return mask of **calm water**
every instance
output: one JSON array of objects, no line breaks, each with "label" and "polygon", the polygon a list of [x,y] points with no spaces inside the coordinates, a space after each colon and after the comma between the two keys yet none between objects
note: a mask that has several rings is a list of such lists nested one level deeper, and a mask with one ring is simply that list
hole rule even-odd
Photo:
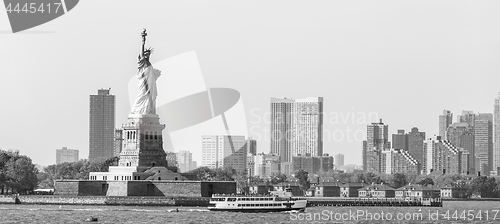
[{"label": "calm water", "polygon": [[[68,206],[50,205],[0,205],[0,223],[82,223],[86,218],[93,216],[98,218],[98,223],[239,223],[359,223],[500,223],[500,212],[494,210],[500,210],[500,202],[446,202],[442,208],[415,207],[310,207],[303,213],[247,213],[211,212],[201,207],[178,207],[178,213],[175,207],[98,206],[84,206],[72,205]],[[446,219],[446,212],[449,212],[449,220]],[[382,220],[382,216],[385,220],[392,217],[392,221]],[[482,220],[480,220],[479,212],[480,212]],[[429,209],[432,215],[429,216]]]}]

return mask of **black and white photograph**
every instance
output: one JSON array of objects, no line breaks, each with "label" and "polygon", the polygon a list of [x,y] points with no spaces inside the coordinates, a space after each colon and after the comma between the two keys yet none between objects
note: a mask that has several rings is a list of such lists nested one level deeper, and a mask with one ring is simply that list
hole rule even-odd
[{"label": "black and white photograph", "polygon": [[253,0],[190,0],[184,1],[162,0],[3,0],[4,10],[0,10],[0,223],[389,223],[500,223],[500,1],[444,0],[335,0]]}]

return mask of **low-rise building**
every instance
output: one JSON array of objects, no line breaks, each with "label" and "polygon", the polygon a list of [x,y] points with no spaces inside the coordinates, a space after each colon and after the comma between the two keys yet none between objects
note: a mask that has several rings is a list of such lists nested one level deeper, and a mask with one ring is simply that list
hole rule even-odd
[{"label": "low-rise building", "polygon": [[394,198],[395,196],[395,189],[387,185],[381,184],[371,184],[373,185],[368,185],[362,188],[358,189],[358,197],[361,198]]},{"label": "low-rise building", "polygon": [[294,196],[304,196],[304,192],[301,188],[300,185],[294,182],[285,182],[281,183],[273,185],[273,187],[274,191],[281,192],[292,192],[290,193]]},{"label": "low-rise building", "polygon": [[261,183],[252,184],[254,185],[249,186],[249,193],[252,194],[268,194],[273,190],[273,186],[271,186],[263,182],[259,182]]},{"label": "low-rise building", "polygon": [[442,187],[440,190],[440,194],[441,198],[467,198],[467,191],[465,188],[459,187]]},{"label": "low-rise building", "polygon": [[436,198],[440,197],[440,190],[438,189],[433,188],[419,185],[413,185],[409,184],[409,185],[404,186],[395,190],[395,197],[398,198],[421,199],[426,198]]},{"label": "low-rise building", "polygon": [[340,188],[340,193],[341,193],[340,197],[357,197],[359,196],[358,191],[358,189],[365,187],[367,185],[364,183],[344,183],[346,184],[342,184]]},{"label": "low-rise building", "polygon": [[343,183],[335,182],[320,182],[316,187],[316,191],[315,196],[318,197],[340,197],[341,193],[340,192],[340,188],[342,184]]}]

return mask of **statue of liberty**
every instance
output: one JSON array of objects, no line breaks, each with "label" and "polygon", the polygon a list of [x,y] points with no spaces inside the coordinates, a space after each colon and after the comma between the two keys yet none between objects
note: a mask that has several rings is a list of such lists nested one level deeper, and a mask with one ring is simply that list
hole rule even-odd
[{"label": "statue of liberty", "polygon": [[131,114],[156,114],[156,102],[157,92],[156,81],[161,74],[161,70],[156,69],[155,70],[149,60],[151,54],[153,50],[152,48],[145,49],[145,43],[147,34],[145,28],[141,34],[142,38],[142,45],[141,52],[138,57],[138,70],[136,75],[138,79],[138,95],[132,108]]}]

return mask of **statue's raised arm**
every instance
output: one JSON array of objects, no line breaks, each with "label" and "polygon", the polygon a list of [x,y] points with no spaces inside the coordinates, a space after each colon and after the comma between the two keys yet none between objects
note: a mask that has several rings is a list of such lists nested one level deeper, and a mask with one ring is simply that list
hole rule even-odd
[{"label": "statue's raised arm", "polygon": [[147,36],[146,30],[144,27],[142,34],[141,32],[142,39],[142,43],[141,54],[140,53],[141,57],[144,57],[145,49],[146,36]]}]

